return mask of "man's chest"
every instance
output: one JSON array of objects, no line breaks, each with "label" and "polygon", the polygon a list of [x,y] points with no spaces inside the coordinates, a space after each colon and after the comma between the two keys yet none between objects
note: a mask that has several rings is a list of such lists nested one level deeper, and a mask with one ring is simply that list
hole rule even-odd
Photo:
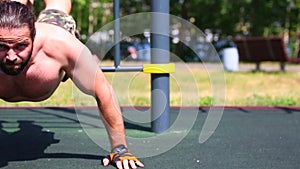
[{"label": "man's chest", "polygon": [[17,76],[10,76],[6,75],[1,72],[0,77],[1,81],[0,86],[0,98],[7,101],[40,101],[46,99],[51,96],[51,95],[55,90],[59,84],[63,74],[59,67],[55,66],[49,66],[49,64],[36,64],[31,66],[27,69],[21,74]]}]

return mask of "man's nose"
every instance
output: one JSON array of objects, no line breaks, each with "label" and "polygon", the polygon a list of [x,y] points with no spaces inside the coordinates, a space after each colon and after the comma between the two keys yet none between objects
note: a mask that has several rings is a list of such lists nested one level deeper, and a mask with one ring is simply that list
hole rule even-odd
[{"label": "man's nose", "polygon": [[10,49],[7,53],[6,59],[10,61],[15,61],[17,59],[16,52],[15,53],[13,49]]}]

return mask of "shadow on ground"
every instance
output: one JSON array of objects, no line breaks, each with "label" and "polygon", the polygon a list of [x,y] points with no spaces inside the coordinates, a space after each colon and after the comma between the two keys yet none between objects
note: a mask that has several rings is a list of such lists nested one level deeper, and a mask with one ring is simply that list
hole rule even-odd
[{"label": "shadow on ground", "polygon": [[71,158],[92,159],[96,159],[98,160],[104,158],[101,156],[82,154],[58,153],[45,153],[45,150],[51,145],[59,143],[60,140],[54,138],[54,132],[43,131],[43,127],[38,125],[34,124],[34,121],[29,121],[23,120],[25,121],[18,121],[18,131],[12,132],[5,131],[3,128],[3,124],[7,121],[0,121],[0,167],[7,166],[9,162],[16,161],[26,161],[39,159],[46,158]]}]

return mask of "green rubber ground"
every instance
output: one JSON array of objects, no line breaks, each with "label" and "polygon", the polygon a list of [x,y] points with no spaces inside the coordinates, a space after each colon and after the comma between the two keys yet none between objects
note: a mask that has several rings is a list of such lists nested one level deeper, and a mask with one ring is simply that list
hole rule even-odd
[{"label": "green rubber ground", "polygon": [[[144,163],[147,169],[234,169],[293,169],[300,168],[300,113],[299,109],[287,108],[226,108],[218,127],[209,140],[202,144],[198,142],[200,132],[207,116],[207,110],[200,109],[195,123],[192,129],[186,137],[172,149],[162,154],[155,156],[141,159]],[[100,159],[108,153],[96,144],[89,138],[80,125],[74,110],[70,108],[20,108],[16,109],[0,108],[0,168],[9,169],[95,169],[104,168],[101,164]],[[126,121],[127,134],[133,137],[151,135],[150,129],[147,124],[140,126]],[[171,110],[172,120],[176,117],[178,112],[175,108]]]}]

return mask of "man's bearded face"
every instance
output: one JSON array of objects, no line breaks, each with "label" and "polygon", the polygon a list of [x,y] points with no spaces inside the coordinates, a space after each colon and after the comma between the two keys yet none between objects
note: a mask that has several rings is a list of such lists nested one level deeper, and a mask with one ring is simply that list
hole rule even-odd
[{"label": "man's bearded face", "polygon": [[29,61],[31,57],[33,46],[33,41],[31,37],[30,36],[30,32],[28,27],[26,26],[22,26],[24,27],[8,29],[10,28],[0,28],[0,67],[3,72],[9,75],[17,75],[21,73],[25,68],[29,62]]}]

